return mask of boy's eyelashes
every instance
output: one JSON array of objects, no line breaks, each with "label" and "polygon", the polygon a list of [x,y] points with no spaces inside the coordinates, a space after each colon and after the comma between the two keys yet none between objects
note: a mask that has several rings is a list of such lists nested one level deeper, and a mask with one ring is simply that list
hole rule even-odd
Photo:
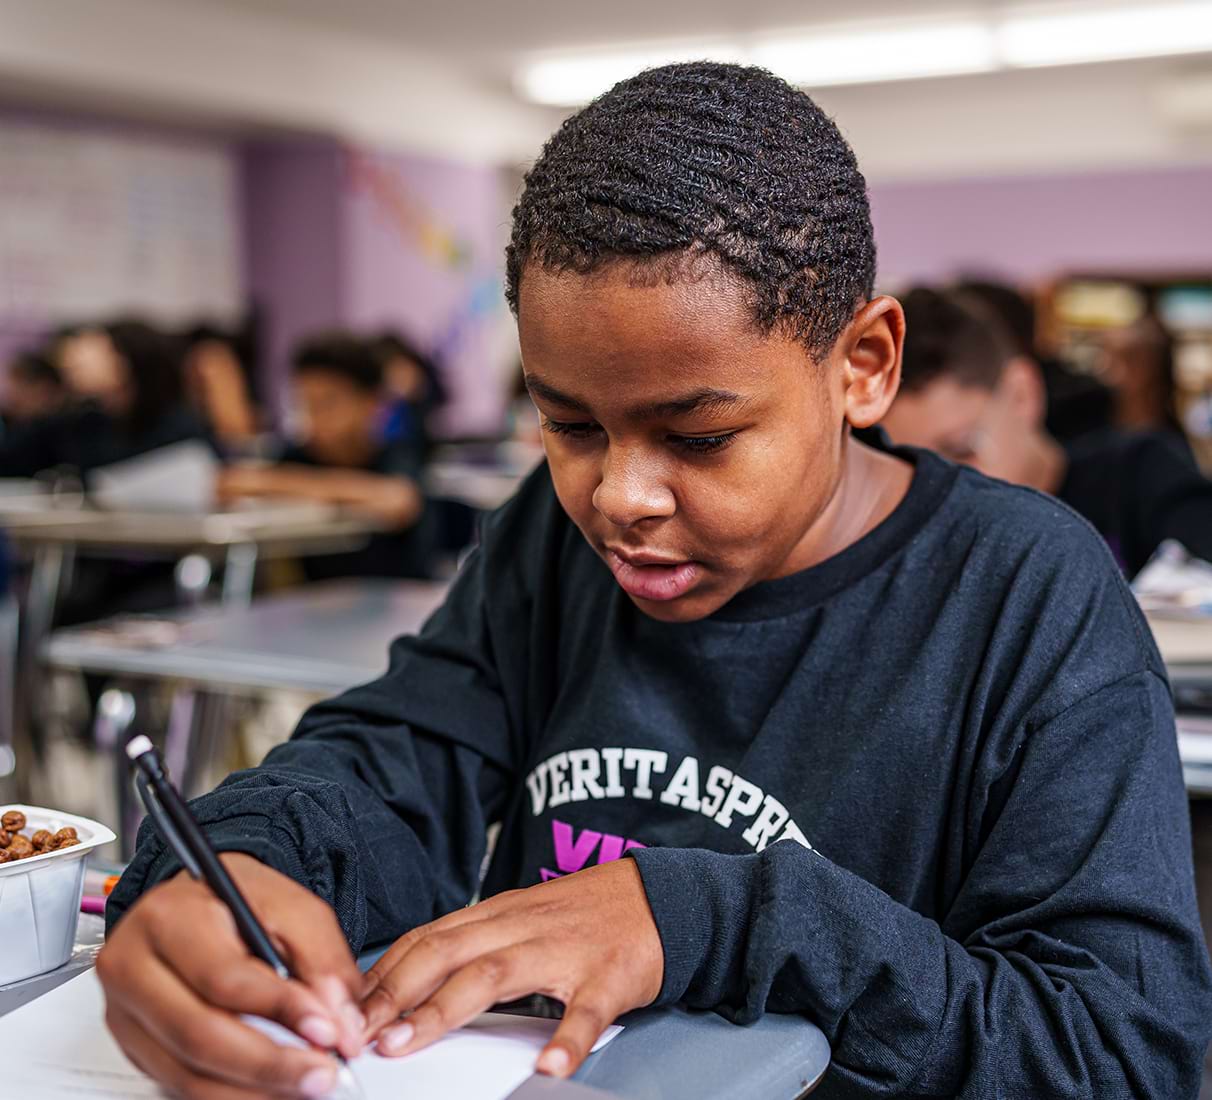
[{"label": "boy's eyelashes", "polygon": [[[707,454],[717,452],[728,446],[739,435],[738,430],[705,436],[692,436],[676,434],[667,434],[666,439],[670,444],[693,454]],[[601,426],[593,422],[576,422],[558,421],[543,415],[541,424],[544,430],[554,435],[562,436],[576,440],[589,440],[602,432]]]}]

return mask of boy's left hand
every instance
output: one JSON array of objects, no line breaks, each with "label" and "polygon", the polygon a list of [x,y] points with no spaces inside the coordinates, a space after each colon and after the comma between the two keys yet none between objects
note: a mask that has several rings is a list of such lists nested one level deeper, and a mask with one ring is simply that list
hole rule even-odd
[{"label": "boy's left hand", "polygon": [[495,1004],[540,992],[564,1003],[565,1016],[537,1062],[538,1071],[561,1077],[575,1072],[603,1030],[620,1014],[653,1002],[661,989],[664,965],[663,950],[635,860],[624,858],[535,886],[505,893],[422,926],[399,939],[369,972],[363,1007],[367,1020],[367,1041],[378,1038],[378,1052],[392,1056],[413,1053]]}]

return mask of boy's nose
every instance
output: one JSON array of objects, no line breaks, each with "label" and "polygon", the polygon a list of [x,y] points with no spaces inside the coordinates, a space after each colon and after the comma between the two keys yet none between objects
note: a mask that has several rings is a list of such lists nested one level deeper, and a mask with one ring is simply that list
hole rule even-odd
[{"label": "boy's nose", "polygon": [[601,479],[593,495],[593,503],[597,511],[614,526],[623,528],[632,526],[645,519],[672,516],[676,510],[676,499],[665,478],[661,463],[634,452],[608,451],[603,463]]}]

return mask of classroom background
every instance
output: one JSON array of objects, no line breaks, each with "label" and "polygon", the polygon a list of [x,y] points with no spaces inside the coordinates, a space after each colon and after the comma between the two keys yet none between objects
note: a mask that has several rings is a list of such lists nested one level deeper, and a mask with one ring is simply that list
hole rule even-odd
[{"label": "classroom background", "polygon": [[[740,7],[724,0],[419,4],[377,0],[0,0],[0,772],[0,799],[56,806],[107,822],[119,836],[105,856],[116,864],[130,849],[139,815],[115,751],[133,731],[162,740],[175,773],[193,793],[285,737],[307,702],[378,674],[391,636],[420,625],[474,542],[477,519],[504,500],[542,454],[502,286],[509,216],[527,166],[561,118],[618,79],[654,63],[706,56],[760,63],[810,90],[851,140],[870,186],[882,291],[977,282],[1018,294],[1020,333],[1048,372],[1049,396],[1074,433],[1093,424],[1171,431],[1212,474],[1212,2],[920,3],[768,0]],[[1212,793],[1212,622],[1189,614],[1158,629],[1179,695],[1185,771],[1193,800]],[[1212,919],[1212,824],[1195,835],[1206,922]]]}]

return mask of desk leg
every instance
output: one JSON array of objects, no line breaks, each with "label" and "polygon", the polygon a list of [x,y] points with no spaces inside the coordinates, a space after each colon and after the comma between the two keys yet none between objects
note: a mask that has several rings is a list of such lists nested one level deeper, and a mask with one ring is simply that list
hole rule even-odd
[{"label": "desk leg", "polygon": [[35,550],[25,604],[18,650],[14,705],[14,731],[18,753],[29,749],[36,755],[40,754],[41,698],[44,686],[40,665],[42,648],[52,628],[59,592],[65,572],[72,563],[73,549],[57,544],[41,544]]},{"label": "desk leg", "polygon": [[232,697],[180,687],[174,694],[165,746],[165,761],[183,796],[188,799],[205,792],[207,779],[226,744],[226,735],[236,721],[237,708]]},{"label": "desk leg", "polygon": [[[194,690],[178,687],[173,693],[165,742],[164,760],[170,775],[179,784],[185,773],[195,738],[194,731],[197,720],[197,709],[198,695]],[[183,787],[178,787],[185,795],[189,796]]]},{"label": "desk leg", "polygon": [[122,860],[129,860],[134,853],[136,832],[141,813],[133,795],[125,747],[138,710],[133,692],[110,686],[103,692],[98,701],[93,728],[94,743],[104,759],[111,760],[113,788],[116,806],[118,842]]},{"label": "desk leg", "polygon": [[258,552],[256,543],[232,544],[227,550],[223,583],[222,602],[230,606],[247,606],[251,601],[253,592]]},{"label": "desk leg", "polygon": [[181,788],[186,797],[194,797],[207,791],[216,762],[227,745],[230,732],[236,721],[239,710],[236,699],[222,694],[199,692],[196,696],[190,750],[181,773]]}]

